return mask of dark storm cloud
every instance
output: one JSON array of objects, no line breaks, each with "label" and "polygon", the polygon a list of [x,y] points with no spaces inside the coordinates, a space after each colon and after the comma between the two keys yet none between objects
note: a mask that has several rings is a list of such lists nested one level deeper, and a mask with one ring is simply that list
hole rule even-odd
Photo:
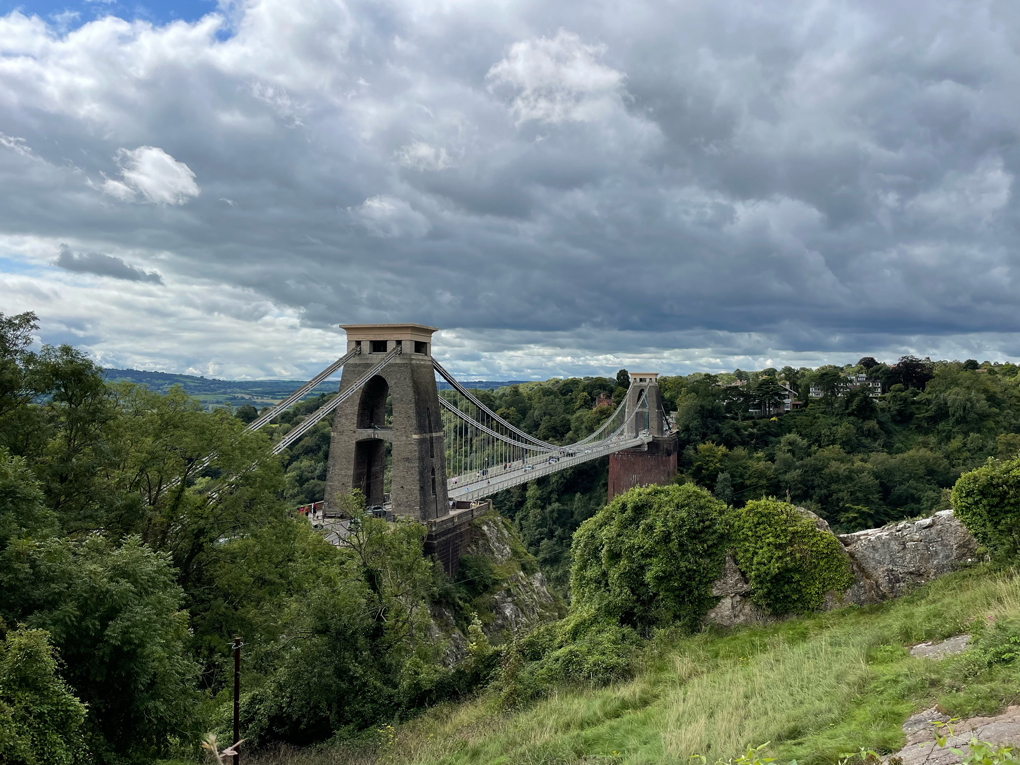
[{"label": "dark storm cloud", "polygon": [[66,245],[61,245],[59,255],[54,264],[63,269],[74,272],[87,273],[124,280],[153,283],[163,285],[163,280],[160,274],[154,271],[147,272],[141,269],[129,265],[119,258],[97,253],[75,253]]},{"label": "dark storm cloud", "polygon": [[[1020,9],[1004,2],[801,2],[685,4],[517,3],[501,7],[352,2],[251,0],[231,22],[229,39],[219,41],[217,19],[169,28],[128,27],[108,18],[62,38],[40,22],[8,15],[0,50],[0,231],[22,248],[26,238],[112,254],[77,256],[74,268],[126,279],[154,276],[117,258],[158,259],[160,272],[203,284],[210,297],[168,295],[162,308],[146,301],[130,307],[168,319],[184,303],[208,317],[210,333],[222,316],[253,326],[283,312],[318,330],[348,322],[415,320],[458,331],[464,354],[548,343],[594,354],[635,349],[703,348],[734,357],[771,349],[809,355],[987,342],[1009,354],[1020,329],[1017,180],[1020,148],[1014,93],[1020,92]],[[194,366],[195,348],[161,351]],[[219,305],[217,294],[250,295]]]}]

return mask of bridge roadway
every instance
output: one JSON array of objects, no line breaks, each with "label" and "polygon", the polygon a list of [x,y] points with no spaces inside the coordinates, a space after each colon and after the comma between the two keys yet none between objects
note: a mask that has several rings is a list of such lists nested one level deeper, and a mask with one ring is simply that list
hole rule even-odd
[{"label": "bridge roadway", "polygon": [[566,446],[563,453],[553,455],[555,462],[545,461],[527,463],[528,467],[521,466],[504,471],[501,467],[489,468],[484,476],[477,471],[449,479],[447,483],[449,499],[462,501],[477,500],[514,486],[617,452],[646,445],[652,441],[652,436],[646,433],[633,437],[618,436],[579,447],[575,451]]}]

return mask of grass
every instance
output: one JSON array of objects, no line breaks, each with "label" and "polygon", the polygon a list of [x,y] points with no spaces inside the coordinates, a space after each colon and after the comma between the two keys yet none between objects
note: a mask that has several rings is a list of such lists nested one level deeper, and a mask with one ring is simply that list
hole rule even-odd
[{"label": "grass", "polygon": [[750,745],[771,742],[770,753],[782,762],[795,758],[802,765],[837,762],[841,754],[865,748],[893,752],[904,744],[900,725],[910,714],[936,704],[955,717],[993,713],[1020,700],[1020,662],[987,668],[968,653],[939,660],[911,658],[906,646],[922,641],[942,639],[963,632],[969,620],[1020,618],[1020,573],[978,567],[936,581],[897,601],[871,607],[820,614],[763,627],[707,631],[692,637],[665,631],[649,642],[633,680],[601,689],[565,688],[516,713],[502,713],[484,696],[465,703],[440,706],[396,728],[383,728],[373,742],[314,750],[272,752],[244,758],[251,765],[358,765],[381,762],[402,765],[523,765],[585,763],[632,765],[687,763],[690,755],[703,754],[711,761],[734,756]]}]

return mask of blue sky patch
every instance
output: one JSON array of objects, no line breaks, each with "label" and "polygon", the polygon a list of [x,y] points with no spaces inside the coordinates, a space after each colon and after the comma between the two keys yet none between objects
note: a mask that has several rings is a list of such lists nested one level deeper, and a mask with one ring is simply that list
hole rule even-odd
[{"label": "blue sky patch", "polygon": [[64,0],[0,0],[0,17],[16,10],[26,15],[38,15],[65,31],[73,30],[97,18],[112,15],[129,21],[142,20],[161,26],[177,20],[194,21],[216,10],[218,6],[215,0],[156,0],[145,3],[98,0],[90,0],[71,2]]}]

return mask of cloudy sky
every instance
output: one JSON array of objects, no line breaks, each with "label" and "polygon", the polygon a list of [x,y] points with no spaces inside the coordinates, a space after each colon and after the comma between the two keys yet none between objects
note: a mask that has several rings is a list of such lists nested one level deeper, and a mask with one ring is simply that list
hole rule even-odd
[{"label": "cloudy sky", "polygon": [[337,357],[344,347],[339,323],[411,321],[439,326],[435,353],[458,377],[508,379],[614,372],[619,366],[677,372],[853,361],[865,354],[892,360],[904,353],[995,361],[1020,358],[1020,4],[1013,0],[729,0],[660,2],[583,0],[241,0],[0,2],[0,313],[39,313],[44,342],[73,342],[107,365],[242,378],[303,377]]}]

